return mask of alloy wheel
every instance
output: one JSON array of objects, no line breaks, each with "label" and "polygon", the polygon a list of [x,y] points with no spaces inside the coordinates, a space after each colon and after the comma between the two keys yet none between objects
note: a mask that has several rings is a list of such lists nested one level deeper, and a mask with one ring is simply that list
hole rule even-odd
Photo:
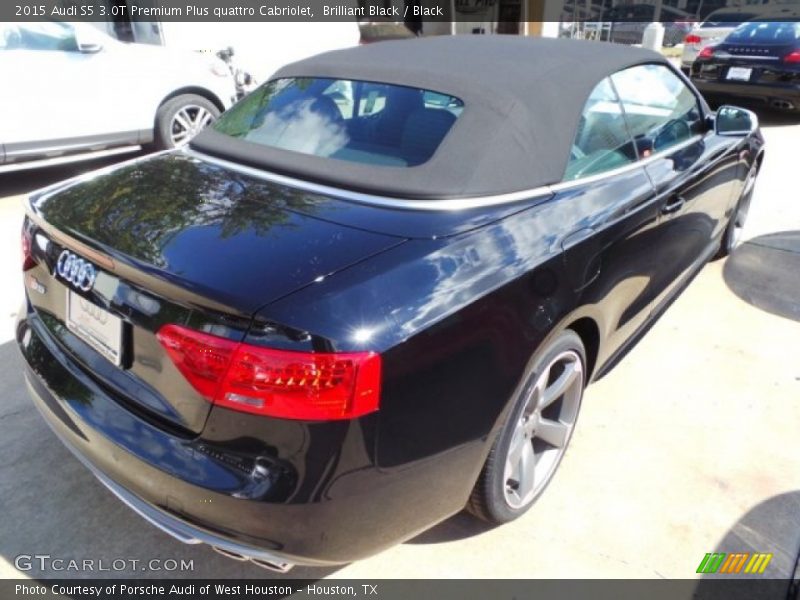
[{"label": "alloy wheel", "polygon": [[529,389],[517,423],[514,429],[505,462],[504,477],[504,495],[507,505],[516,510],[531,503],[547,484],[558,466],[572,433],[578,414],[584,382],[582,359],[575,351],[569,350],[557,355],[539,374],[533,386]]},{"label": "alloy wheel", "polygon": [[209,111],[202,107],[197,105],[186,105],[179,109],[173,117],[170,129],[171,139],[174,146],[178,147],[186,144],[204,128],[214,120],[214,116]]},{"label": "alloy wheel", "polygon": [[751,198],[756,179],[758,169],[755,163],[751,168],[747,176],[740,201],[732,220],[731,241],[730,248],[734,249],[740,244],[746,220],[748,215]]}]

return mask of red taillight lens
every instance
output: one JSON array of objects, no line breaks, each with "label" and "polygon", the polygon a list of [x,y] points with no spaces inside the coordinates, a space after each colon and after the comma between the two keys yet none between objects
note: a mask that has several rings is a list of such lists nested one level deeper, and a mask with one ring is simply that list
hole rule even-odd
[{"label": "red taillight lens", "polygon": [[714,46],[706,46],[699,52],[698,57],[702,59],[713,58],[715,49]]},{"label": "red taillight lens", "polygon": [[339,419],[355,417],[378,410],[380,387],[380,356],[374,353],[346,353],[322,354],[284,351],[250,346],[242,344],[235,354],[229,372],[214,403],[240,410],[279,417],[299,419]]},{"label": "red taillight lens", "polygon": [[800,63],[800,49],[798,49],[785,56],[782,60],[786,63],[791,63],[795,64]]},{"label": "red taillight lens", "polygon": [[343,353],[318,353],[277,350],[235,342],[175,325],[166,325],[158,332],[157,337],[179,370],[199,393],[216,404],[240,411],[286,419],[325,420],[354,418],[377,410],[379,405],[381,376],[381,360],[378,354],[371,352]]},{"label": "red taillight lens", "polygon": [[699,36],[694,34],[690,34],[685,37],[684,43],[689,44],[698,44],[702,42],[702,38]]},{"label": "red taillight lens", "polygon": [[175,365],[182,374],[200,394],[213,401],[228,369],[232,358],[239,344],[236,342],[175,325],[166,325],[159,330],[157,337]]},{"label": "red taillight lens", "polygon": [[22,230],[21,244],[22,252],[22,259],[23,263],[22,266],[23,272],[28,270],[37,264],[32,254],[32,234],[26,223]]}]

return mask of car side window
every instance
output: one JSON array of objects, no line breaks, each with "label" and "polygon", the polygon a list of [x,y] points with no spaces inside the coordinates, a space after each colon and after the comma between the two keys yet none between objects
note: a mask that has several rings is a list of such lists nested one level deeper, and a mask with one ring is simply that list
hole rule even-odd
[{"label": "car side window", "polygon": [[19,48],[20,40],[19,28],[16,24],[10,23],[0,23],[0,51],[5,50],[11,50]]},{"label": "car side window", "polygon": [[6,39],[6,48],[39,51],[78,51],[78,46],[75,31],[69,24],[58,22],[34,22],[18,24],[15,32],[11,33],[10,37]]},{"label": "car side window", "polygon": [[626,124],[618,97],[608,77],[594,88],[582,112],[570,156],[564,179],[568,181],[600,173],[635,162],[638,157]]},{"label": "car side window", "polygon": [[628,68],[611,76],[614,86],[623,106],[627,123],[636,144],[639,155],[643,158],[681,143],[703,132],[703,124],[702,113],[696,96],[689,88],[671,69],[662,65],[651,64]]}]

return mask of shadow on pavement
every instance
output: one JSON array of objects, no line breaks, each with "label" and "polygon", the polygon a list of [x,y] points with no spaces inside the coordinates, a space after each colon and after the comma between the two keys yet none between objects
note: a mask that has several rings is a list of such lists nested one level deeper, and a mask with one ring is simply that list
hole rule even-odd
[{"label": "shadow on pavement", "polygon": [[[3,508],[3,517],[0,521],[0,578],[27,576],[37,578],[100,578],[123,577],[150,578],[294,578],[316,580],[335,572],[337,568],[295,568],[287,576],[273,573],[250,563],[238,562],[220,555],[207,546],[189,546],[181,543],[147,523],[125,506],[89,473],[54,436],[27,397],[22,372],[22,360],[13,341],[0,345],[0,504]],[[126,561],[124,570],[56,570],[51,567],[42,569],[37,561],[21,559],[22,573],[14,566],[18,555],[38,555],[65,559],[65,565],[70,559],[104,561],[107,568],[116,560]],[[160,570],[144,570],[152,559],[183,561],[192,561],[192,569],[170,571]],[[27,562],[32,563],[30,569],[24,569]],[[138,561],[135,568],[130,561]]]},{"label": "shadow on pavement", "polygon": [[[744,569],[738,574],[706,574],[699,580],[694,597],[700,600],[797,600],[800,596],[800,571],[798,561],[800,557],[800,490],[774,496],[756,506],[745,514],[727,533],[714,550],[708,550],[715,553],[768,553],[773,555],[763,574],[745,574]],[[698,556],[698,562],[704,557]]]},{"label": "shadow on pavement", "polygon": [[29,193],[35,190],[81,174],[113,164],[141,156],[146,153],[139,151],[105,158],[56,166],[25,170],[7,173],[0,175],[0,198],[7,196],[14,196]]},{"label": "shadow on pavement", "polygon": [[788,231],[765,235],[754,238],[739,246],[727,260],[723,270],[723,277],[729,288],[740,298],[752,305],[765,311],[800,322],[800,231]]},{"label": "shadow on pavement", "polygon": [[435,544],[469,538],[489,531],[495,528],[496,526],[483,521],[471,515],[465,511],[462,511],[442,522],[430,529],[405,542],[408,544]]}]

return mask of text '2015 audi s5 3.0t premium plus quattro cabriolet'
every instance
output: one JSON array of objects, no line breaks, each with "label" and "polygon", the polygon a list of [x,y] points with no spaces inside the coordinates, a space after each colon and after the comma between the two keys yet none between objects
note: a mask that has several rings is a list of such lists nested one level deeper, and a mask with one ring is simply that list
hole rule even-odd
[{"label": "text '2015 audi s5 3.0t premium plus quattro cabriolet'", "polygon": [[763,153],[763,140],[753,113],[729,106],[712,113],[690,82],[656,53],[602,43],[544,39],[449,37],[388,42],[324,54],[286,66],[182,149],[137,160],[41,190],[30,197],[23,231],[25,302],[16,330],[30,394],[52,429],[101,481],[144,518],[183,541],[209,543],[224,553],[275,569],[351,562],[413,536],[465,507],[493,524],[510,521],[526,511],[550,482],[573,432],[586,384],[605,374],[706,261],[736,245]]}]

